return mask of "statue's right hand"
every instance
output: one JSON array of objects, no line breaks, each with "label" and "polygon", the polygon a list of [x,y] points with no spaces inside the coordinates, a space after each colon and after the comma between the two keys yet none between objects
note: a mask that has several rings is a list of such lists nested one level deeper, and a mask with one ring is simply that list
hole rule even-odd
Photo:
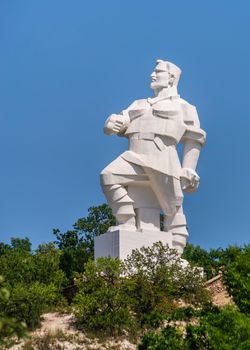
[{"label": "statue's right hand", "polygon": [[121,115],[113,114],[109,116],[104,125],[104,130],[105,134],[110,135],[119,133],[122,129],[124,125],[124,121]]}]

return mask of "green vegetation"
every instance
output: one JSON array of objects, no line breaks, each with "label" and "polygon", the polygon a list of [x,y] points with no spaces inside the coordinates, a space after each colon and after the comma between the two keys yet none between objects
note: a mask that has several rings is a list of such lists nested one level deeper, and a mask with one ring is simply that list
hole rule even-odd
[{"label": "green vegetation", "polygon": [[57,304],[62,298],[62,293],[63,285],[66,281],[65,273],[59,268],[60,255],[60,251],[56,249],[52,243],[39,246],[33,255],[31,251],[31,245],[27,237],[24,239],[11,239],[11,245],[2,245],[0,257],[0,270],[5,279],[3,283],[4,287],[9,291],[9,298],[2,301],[0,305],[0,312],[5,312],[9,317],[16,318],[19,322],[24,322],[31,330],[40,325],[40,315],[44,312]]},{"label": "green vegetation", "polygon": [[75,312],[79,323],[83,325],[90,331],[102,331],[113,335],[131,329],[135,326],[134,322],[134,318],[130,311],[130,297],[128,293],[129,291],[129,281],[120,275],[124,272],[123,264],[117,259],[105,258],[101,258],[96,262],[90,261],[86,264],[86,268],[84,274],[80,275],[77,280],[77,285],[79,290],[74,301]]},{"label": "green vegetation", "polygon": [[113,335],[122,333],[131,329],[135,332],[142,328],[155,327],[160,326],[163,320],[177,307],[176,300],[180,300],[199,306],[208,301],[208,296],[203,287],[203,281],[199,273],[195,270],[188,267],[183,269],[181,262],[175,251],[164,246],[160,243],[156,243],[152,248],[144,248],[139,251],[135,250],[125,262],[121,263],[118,259],[102,258],[86,263],[85,272],[77,278],[78,292],[75,298],[74,305],[79,323],[83,325],[90,330],[102,330]]},{"label": "green vegetation", "polygon": [[168,325],[163,329],[156,331],[152,331],[143,336],[141,343],[138,346],[138,350],[144,350],[148,349],[153,350],[161,350],[165,349],[174,350],[236,350],[246,350],[250,348],[250,318],[236,309],[232,307],[225,307],[221,309],[213,307],[212,308],[199,311],[200,317],[196,318],[196,322],[187,322],[181,327],[177,325]]},{"label": "green vegetation", "polygon": [[199,247],[188,244],[182,257],[189,261],[192,266],[199,266],[203,268],[206,275],[207,279],[216,276],[219,272],[223,272],[223,278],[229,292],[235,302],[241,311],[249,315],[250,313],[250,245],[246,245],[242,247],[236,246],[230,246],[224,250],[220,248],[221,249],[207,251]]},{"label": "green vegetation", "polygon": [[[54,230],[55,242],[40,245],[36,251],[32,251],[29,239],[12,238],[10,244],[0,243],[0,271],[2,276],[0,280],[0,348],[12,336],[23,337],[27,329],[34,329],[39,326],[42,313],[58,309],[65,310],[74,310],[79,325],[92,333],[106,335],[143,336],[138,349],[246,349],[250,348],[250,317],[250,246],[231,246],[225,249],[215,249],[207,251],[200,247],[188,244],[184,252],[183,258],[189,261],[189,266],[183,269],[182,264],[175,251],[156,243],[153,247],[135,251],[124,263],[116,259],[104,258],[93,261],[94,237],[106,232],[107,228],[115,223],[110,209],[105,204],[97,207],[91,207],[86,218],[81,218],[73,225],[73,229],[62,233],[58,229]],[[209,297],[204,287],[204,282],[221,272],[224,282],[235,303],[234,307],[218,309],[209,305]],[[204,279],[201,278],[200,267],[204,270]]]},{"label": "green vegetation", "polygon": [[[20,338],[24,338],[26,335],[26,326],[23,322],[19,322],[14,318],[9,316],[3,308],[1,308],[0,313],[0,346],[3,346],[8,344],[9,338],[16,336]],[[9,291],[5,288],[3,286],[4,280],[2,276],[0,276],[0,305],[4,305],[9,299],[10,295]]]}]

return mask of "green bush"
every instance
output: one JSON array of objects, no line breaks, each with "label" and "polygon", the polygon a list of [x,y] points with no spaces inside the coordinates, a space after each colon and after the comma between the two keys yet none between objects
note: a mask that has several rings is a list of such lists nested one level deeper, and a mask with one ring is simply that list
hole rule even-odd
[{"label": "green bush", "polygon": [[96,330],[102,330],[108,333],[120,333],[124,330],[131,331],[136,331],[142,327],[151,328],[157,328],[178,306],[177,301],[180,299],[197,306],[201,305],[208,300],[208,296],[203,287],[203,281],[199,272],[188,267],[183,268],[181,261],[175,251],[168,248],[157,242],[152,248],[143,248],[139,251],[135,250],[127,260],[123,263],[117,259],[103,258],[88,262],[85,267],[85,272],[77,278],[78,293],[75,298],[74,303],[75,312],[79,322],[89,329]]},{"label": "green bush", "polygon": [[27,285],[23,283],[18,283],[11,289],[10,296],[7,300],[0,305],[0,312],[3,312],[10,317],[14,317],[19,321],[25,322],[30,329],[34,329],[36,327],[40,325],[40,317],[43,312],[47,311],[50,306],[56,301],[57,295],[54,285],[48,285],[42,284],[38,282],[34,282],[34,283]]},{"label": "green bush", "polygon": [[145,335],[144,336],[141,342],[138,346],[138,350],[167,350],[165,349],[172,350],[183,350],[187,349],[185,345],[185,342],[181,332],[179,331],[174,327],[167,326],[167,327],[162,330],[162,331],[158,333],[154,332],[150,332]]},{"label": "green bush", "polygon": [[126,293],[126,279],[121,276],[123,272],[123,265],[118,259],[104,258],[99,258],[96,262],[91,261],[86,264],[85,273],[78,278],[77,283],[79,290],[75,298],[74,303],[75,312],[79,322],[80,323],[90,330],[94,330],[99,331],[104,330],[109,334],[118,334],[125,330],[129,330],[134,322],[129,308],[130,304],[128,296]]},{"label": "green bush", "polygon": [[131,291],[131,298],[133,295],[133,308],[141,324],[158,326],[164,318],[167,318],[178,305],[177,301],[181,300],[187,303],[194,305],[199,306],[207,302],[209,298],[207,293],[203,286],[203,280],[199,269],[188,267],[183,268],[182,262],[176,251],[159,242],[148,248],[143,248],[139,250],[134,250],[125,262],[125,273],[131,280],[134,287]]},{"label": "green bush", "polygon": [[199,326],[187,325],[187,333],[186,340],[190,349],[197,349],[221,350],[250,349],[250,318],[231,307],[226,307],[220,310],[215,308],[210,312],[201,316]]},{"label": "green bush", "polygon": [[55,248],[54,244],[52,243],[40,245],[34,255],[29,248],[30,246],[28,239],[22,239],[12,238],[11,245],[0,254],[0,268],[1,272],[8,284],[10,288],[18,283],[22,283],[29,284],[37,281],[44,284],[49,284],[53,283],[57,288],[59,292],[66,280],[64,272],[60,268],[60,260],[61,252]]},{"label": "green bush", "polygon": [[60,302],[62,298],[61,293],[66,280],[64,272],[59,268],[61,252],[55,248],[53,244],[44,244],[39,247],[33,255],[30,249],[30,244],[28,239],[12,239],[10,247],[6,245],[2,247],[2,252],[0,256],[0,269],[5,279],[4,285],[10,291],[10,296],[4,305],[0,305],[0,309],[5,308],[6,316],[13,317],[20,321],[25,321],[29,328],[34,328],[40,324],[40,315],[48,308]]},{"label": "green bush", "polygon": [[178,327],[173,325],[169,325],[162,330],[157,332],[150,332],[145,334],[138,346],[138,350],[162,350],[166,349],[201,350],[246,350],[250,348],[250,318],[231,307],[226,307],[222,309],[214,307],[200,311],[200,317],[196,319],[196,324],[188,324],[183,328]]},{"label": "green bush", "polygon": [[52,242],[48,244],[43,244],[39,246],[36,252],[33,257],[34,265],[34,273],[33,281],[37,281],[46,285],[50,285],[53,284],[58,292],[61,292],[63,287],[66,283],[66,278],[65,274],[60,267],[60,260],[62,253],[58,249],[57,250]]},{"label": "green bush", "polygon": [[5,305],[8,302],[10,294],[8,290],[7,289],[3,287],[3,279],[1,275],[0,278],[0,346],[5,346],[8,342],[9,338],[16,336],[20,338],[22,338],[26,336],[26,325],[23,323],[19,322],[14,318],[7,315],[6,316],[6,312],[1,305]]},{"label": "green bush", "polygon": [[226,283],[228,287],[229,292],[233,297],[234,302],[235,302],[241,311],[249,315],[250,315],[250,246],[247,246],[236,252],[230,262],[226,265],[224,273],[224,278]]}]

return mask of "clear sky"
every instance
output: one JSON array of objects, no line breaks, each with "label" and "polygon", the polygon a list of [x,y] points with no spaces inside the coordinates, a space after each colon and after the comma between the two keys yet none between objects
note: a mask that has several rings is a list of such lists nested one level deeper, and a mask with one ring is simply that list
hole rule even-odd
[{"label": "clear sky", "polygon": [[185,211],[187,216],[191,242],[206,248],[249,243],[250,195],[250,41],[249,0],[230,1],[226,0],[216,1],[185,0],[181,1],[113,0],[66,0],[21,1],[0,0],[0,7],[0,198],[0,240],[8,242],[11,237],[30,237],[35,246],[39,243],[53,240],[52,228],[67,230],[79,218],[86,215],[88,207],[101,204],[105,201],[99,185],[99,172],[127,147],[126,141],[118,137],[108,137],[103,134],[103,124],[107,116],[123,109],[136,99],[151,96],[153,92],[149,89],[150,75],[156,59],[160,58],[172,61],[182,68],[183,73],[179,87],[180,94],[184,99],[197,106],[202,126],[208,133],[207,143],[201,154],[198,172],[201,177],[201,182],[198,192],[185,198]]}]

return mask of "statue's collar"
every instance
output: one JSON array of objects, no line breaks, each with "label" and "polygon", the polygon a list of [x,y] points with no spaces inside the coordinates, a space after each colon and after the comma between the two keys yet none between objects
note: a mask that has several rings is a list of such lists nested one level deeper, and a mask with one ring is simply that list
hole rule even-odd
[{"label": "statue's collar", "polygon": [[174,100],[180,98],[180,95],[176,94],[178,95],[170,96],[156,97],[152,98],[148,98],[147,101],[148,101],[150,105],[153,105],[158,102],[165,100]]}]

